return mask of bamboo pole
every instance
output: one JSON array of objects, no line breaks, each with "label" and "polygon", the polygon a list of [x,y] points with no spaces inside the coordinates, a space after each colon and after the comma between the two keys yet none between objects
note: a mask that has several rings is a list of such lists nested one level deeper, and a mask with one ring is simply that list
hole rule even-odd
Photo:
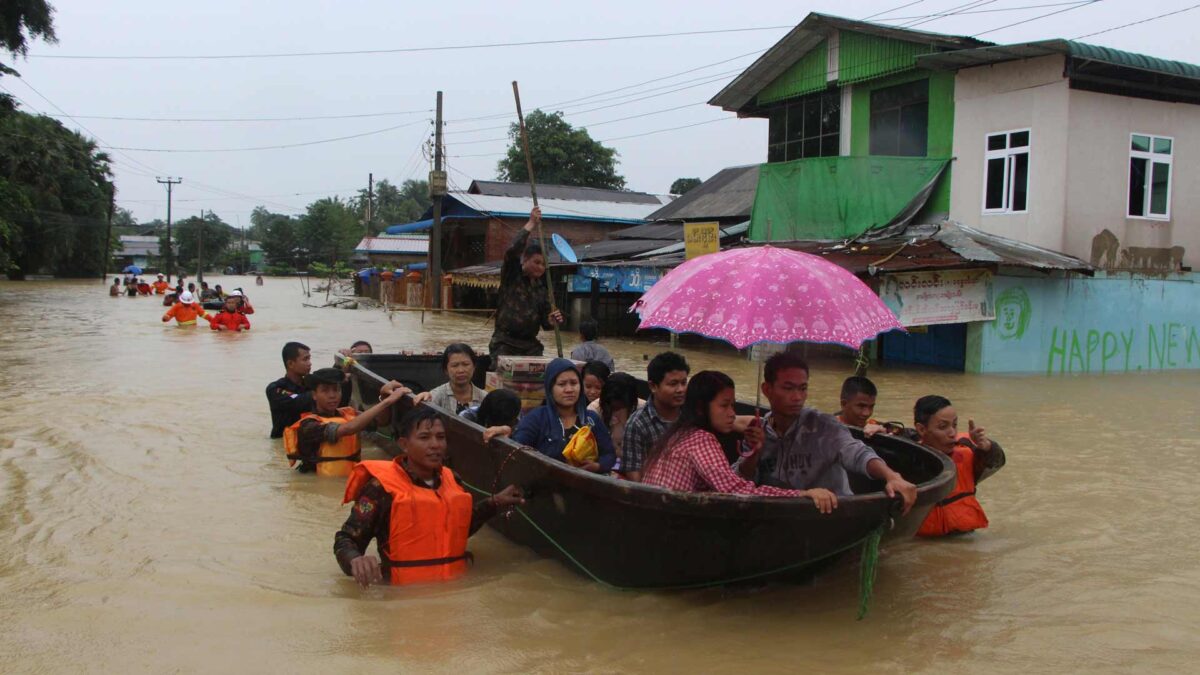
[{"label": "bamboo pole", "polygon": [[[518,118],[520,134],[525,157],[533,204],[536,209],[538,203],[533,166],[519,94],[518,81],[512,83]],[[549,251],[546,245],[542,223],[540,218],[538,224],[538,239],[546,261],[546,272],[545,272],[547,291],[552,313],[557,312],[553,281],[549,260]],[[555,322],[554,327],[555,339],[558,357],[563,357],[563,347],[560,326]]]}]

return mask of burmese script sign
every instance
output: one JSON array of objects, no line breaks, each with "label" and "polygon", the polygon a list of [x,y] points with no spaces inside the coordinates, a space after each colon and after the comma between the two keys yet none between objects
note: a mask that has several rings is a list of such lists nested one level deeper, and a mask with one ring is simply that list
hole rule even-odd
[{"label": "burmese script sign", "polygon": [[685,241],[685,258],[689,260],[699,256],[717,252],[720,247],[719,223],[715,222],[700,222],[698,223],[685,223],[684,227]]},{"label": "burmese script sign", "polygon": [[918,326],[990,320],[995,319],[992,273],[986,269],[894,273],[885,275],[880,285],[879,296],[905,326]]}]

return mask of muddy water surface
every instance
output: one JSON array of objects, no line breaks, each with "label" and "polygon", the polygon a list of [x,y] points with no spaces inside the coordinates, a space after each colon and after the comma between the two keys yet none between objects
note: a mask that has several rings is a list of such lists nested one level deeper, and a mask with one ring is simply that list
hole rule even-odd
[{"label": "muddy water surface", "polygon": [[[279,443],[271,440],[263,387],[283,373],[278,350],[290,338],[310,344],[320,366],[355,339],[370,339],[378,351],[435,350],[456,339],[485,347],[490,330],[479,317],[441,316],[304,308],[298,282],[270,278],[262,289],[236,277],[224,285],[246,284],[258,310],[249,334],[231,335],[166,327],[157,298],[108,298],[99,281],[0,283],[0,486],[0,671],[11,672],[720,672],[1025,672],[1189,670],[1200,655],[1200,486],[1200,373],[1053,378],[980,376],[911,370],[876,370],[882,418],[908,420],[911,402],[923,393],[942,392],[1005,444],[1010,465],[980,490],[993,527],[974,535],[944,541],[893,543],[885,548],[870,617],[855,622],[856,569],[836,570],[808,585],[671,593],[624,593],[605,590],[553,561],[541,560],[485,528],[471,542],[478,562],[466,580],[441,586],[361,591],[340,573],[331,551],[332,535],[344,518],[340,483],[288,472]],[[751,394],[755,369],[731,354],[689,352],[694,369],[719,368],[733,374],[744,396]],[[815,367],[811,403],[830,411],[846,365]],[[621,368],[642,375],[644,359],[663,345],[615,340],[608,342]]]}]

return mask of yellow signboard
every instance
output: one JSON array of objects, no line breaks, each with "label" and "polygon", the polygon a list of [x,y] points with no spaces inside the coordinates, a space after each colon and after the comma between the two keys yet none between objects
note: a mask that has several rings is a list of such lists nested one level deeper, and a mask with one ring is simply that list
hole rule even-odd
[{"label": "yellow signboard", "polygon": [[684,224],[685,246],[685,256],[688,260],[702,255],[717,252],[720,247],[719,223],[715,222],[698,222]]}]

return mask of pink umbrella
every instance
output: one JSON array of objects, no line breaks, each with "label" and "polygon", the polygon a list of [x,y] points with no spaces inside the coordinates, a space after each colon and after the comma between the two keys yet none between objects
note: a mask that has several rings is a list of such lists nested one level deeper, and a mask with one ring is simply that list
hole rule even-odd
[{"label": "pink umbrella", "polygon": [[903,328],[895,316],[870,288],[848,271],[815,255],[768,246],[732,249],[695,258],[670,271],[630,308],[641,316],[639,329],[660,328],[677,333],[694,333],[726,341],[739,349],[758,343],[787,343],[796,342],[835,343],[854,348],[883,332]]}]

